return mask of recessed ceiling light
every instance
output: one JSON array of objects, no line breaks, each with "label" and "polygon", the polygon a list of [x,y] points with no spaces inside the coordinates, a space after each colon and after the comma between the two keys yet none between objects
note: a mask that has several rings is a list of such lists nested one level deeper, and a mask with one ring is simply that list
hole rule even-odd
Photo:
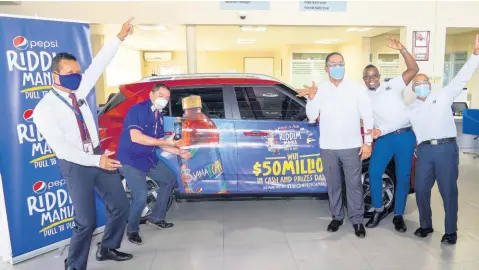
[{"label": "recessed ceiling light", "polygon": [[138,28],[142,30],[151,31],[155,30],[158,31],[165,31],[169,30],[167,26],[165,25],[138,25]]},{"label": "recessed ceiling light", "polygon": [[263,32],[267,30],[267,27],[265,26],[241,26],[241,30],[244,31],[252,31]]},{"label": "recessed ceiling light", "polygon": [[237,42],[237,44],[251,44],[255,43],[256,40],[254,39],[238,39]]},{"label": "recessed ceiling light", "polygon": [[350,28],[346,30],[347,32],[356,31],[359,29],[357,28]]},{"label": "recessed ceiling light", "polygon": [[371,28],[363,28],[356,31],[360,32],[364,32],[373,29]]},{"label": "recessed ceiling light", "polygon": [[327,44],[336,43],[339,41],[335,39],[325,39],[321,40],[318,40],[313,43],[320,44]]}]

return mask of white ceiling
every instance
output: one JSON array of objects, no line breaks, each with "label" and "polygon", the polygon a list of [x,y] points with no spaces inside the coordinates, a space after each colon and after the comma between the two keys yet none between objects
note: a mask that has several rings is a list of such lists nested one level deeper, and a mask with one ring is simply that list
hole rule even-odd
[{"label": "white ceiling", "polygon": [[[278,50],[283,46],[292,45],[314,45],[315,41],[327,39],[337,40],[339,44],[362,37],[371,37],[392,32],[397,32],[397,28],[391,27],[373,27],[370,31],[360,32],[355,31],[351,32],[345,31],[351,27],[308,27],[286,26],[278,26],[268,27],[266,31],[262,32],[250,31],[242,31],[240,26],[197,26],[197,50],[202,51],[210,49],[218,49],[226,51],[237,50],[249,50],[253,49],[257,51]],[[169,25],[167,31],[149,30],[141,30],[139,26],[135,27],[135,33],[125,41],[124,45],[132,49],[148,51],[177,51],[186,50],[186,33],[185,26],[174,26]],[[92,33],[112,36],[119,32],[121,25],[109,25],[92,25]],[[250,44],[237,44],[237,39],[254,39],[256,43]]]},{"label": "white ceiling", "polygon": [[[368,27],[364,26],[359,28],[373,28],[365,32],[349,31],[345,30],[355,27],[280,26],[274,26],[268,27],[266,31],[262,32],[252,31],[242,31],[240,26],[216,26],[204,25],[202,26],[197,26],[197,50],[202,51],[215,49],[219,49],[223,51],[237,51],[248,50],[263,51],[280,50],[283,46],[294,45],[314,45],[315,41],[329,39],[336,40],[340,43],[344,43],[354,39],[358,39],[362,37],[372,37],[384,34],[399,34],[399,27]],[[164,31],[156,30],[144,30],[142,26],[136,26],[134,35],[128,38],[124,44],[131,49],[147,51],[182,51],[186,50],[186,30],[184,25],[166,25],[168,30]],[[122,25],[110,24],[105,25],[92,25],[92,33],[106,35],[107,37],[116,35]],[[474,31],[479,33],[479,28],[447,28],[447,35],[454,35],[468,33]],[[237,44],[237,39],[252,39],[256,41],[252,44]]]}]

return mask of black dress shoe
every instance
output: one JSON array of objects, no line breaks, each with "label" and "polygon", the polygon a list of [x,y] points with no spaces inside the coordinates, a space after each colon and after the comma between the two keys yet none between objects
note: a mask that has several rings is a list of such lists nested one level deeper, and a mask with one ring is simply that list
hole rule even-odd
[{"label": "black dress shoe", "polygon": [[97,243],[98,249],[96,255],[96,260],[99,261],[113,260],[114,261],[124,261],[129,260],[134,257],[133,256],[133,255],[121,252],[114,249],[105,248],[101,247],[101,243]]},{"label": "black dress shoe", "polygon": [[380,223],[381,220],[385,218],[389,214],[388,211],[384,210],[380,212],[376,211],[374,213],[370,220],[366,223],[366,227],[369,228],[373,228],[377,227]]},{"label": "black dress shoe", "polygon": [[447,243],[445,244],[455,245],[457,241],[457,233],[452,233],[454,234],[444,234],[444,236],[442,238],[441,243]]},{"label": "black dress shoe", "polygon": [[333,219],[328,226],[327,231],[330,232],[334,232],[338,231],[339,227],[343,224],[343,221],[341,220],[335,220]]},{"label": "black dress shoe", "polygon": [[403,233],[407,231],[407,227],[405,223],[402,215],[395,215],[393,219],[393,223],[395,226],[396,231],[400,232],[404,232]]},{"label": "black dress shoe", "polygon": [[146,224],[151,227],[158,229],[164,229],[173,227],[175,225],[172,223],[167,223],[167,222],[163,220],[159,221],[152,221],[148,220],[147,222],[146,220]]},{"label": "black dress shoe", "polygon": [[428,234],[432,233],[434,231],[433,228],[419,228],[415,231],[414,235],[418,236],[419,237],[424,238],[428,236]]},{"label": "black dress shoe", "polygon": [[366,234],[366,232],[365,228],[363,224],[353,224],[353,227],[355,231],[355,235],[359,238],[365,238]]},{"label": "black dress shoe", "polygon": [[66,258],[64,261],[64,264],[65,270],[77,270],[71,266],[68,265],[67,260]]},{"label": "black dress shoe", "polygon": [[138,232],[134,232],[130,233],[127,233],[128,240],[132,243],[137,245],[141,245],[143,243],[142,240],[142,239]]}]

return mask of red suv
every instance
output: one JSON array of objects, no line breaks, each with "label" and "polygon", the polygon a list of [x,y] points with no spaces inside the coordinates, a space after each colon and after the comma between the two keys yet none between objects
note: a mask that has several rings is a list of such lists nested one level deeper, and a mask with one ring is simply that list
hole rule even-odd
[{"label": "red suv", "polygon": [[[175,192],[183,197],[215,195],[228,196],[237,194],[251,196],[289,196],[297,194],[311,194],[315,195],[328,193],[319,150],[319,129],[317,125],[308,124],[305,112],[306,99],[296,96],[296,90],[269,76],[251,74],[193,74],[188,75],[154,76],[145,78],[139,82],[120,86],[120,92],[111,98],[99,113],[99,119],[101,146],[103,150],[116,151],[125,116],[130,107],[149,98],[149,91],[156,84],[163,84],[171,88],[171,100],[164,112],[165,118],[165,130],[171,135],[174,123],[179,116],[182,120],[183,132],[189,130],[191,138],[202,138],[212,133],[218,134],[216,141],[191,139],[182,147],[191,151],[193,157],[185,163],[176,157],[158,150],[157,155],[169,163],[178,176],[178,186]],[[209,125],[191,129],[191,122],[184,114],[182,99],[193,94],[201,97],[202,120]],[[383,198],[385,207],[392,212],[394,205],[395,183],[395,169],[392,161],[383,176]],[[368,169],[369,159],[363,162],[362,178],[365,198],[366,215],[369,211],[371,204]],[[154,182],[149,181],[150,186],[155,189]],[[154,202],[153,196],[148,202]]]}]

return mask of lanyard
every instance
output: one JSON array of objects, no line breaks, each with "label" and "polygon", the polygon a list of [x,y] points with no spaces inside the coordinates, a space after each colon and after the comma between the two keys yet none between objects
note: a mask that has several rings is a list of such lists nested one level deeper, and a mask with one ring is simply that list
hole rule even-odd
[{"label": "lanyard", "polygon": [[56,97],[57,97],[71,109],[79,119],[82,122],[84,122],[83,118],[80,112],[78,111],[69,103],[58,93],[53,89],[51,91],[53,92]]}]

